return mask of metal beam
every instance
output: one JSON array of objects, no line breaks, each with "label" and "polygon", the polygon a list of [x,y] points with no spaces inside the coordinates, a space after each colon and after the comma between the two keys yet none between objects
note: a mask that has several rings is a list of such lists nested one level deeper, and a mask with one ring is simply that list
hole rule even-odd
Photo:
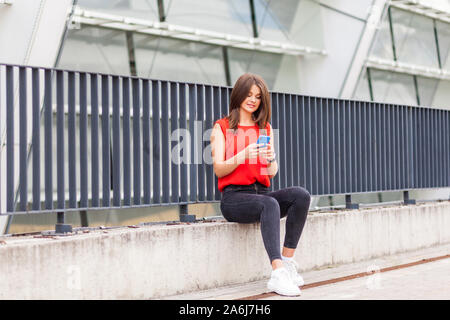
[{"label": "metal beam", "polygon": [[126,31],[131,31],[139,33],[153,35],[203,43],[249,50],[265,52],[300,56],[305,55],[327,55],[325,50],[283,42],[263,40],[257,38],[240,36],[236,35],[217,32],[170,24],[165,22],[153,21],[121,16],[107,14],[99,12],[85,10],[76,6],[73,18],[74,23]]},{"label": "metal beam", "polygon": [[366,68],[370,68],[401,73],[403,73],[429,78],[443,80],[450,80],[450,72],[446,70],[424,66],[405,63],[397,61],[387,60],[382,59],[378,58],[367,58],[365,65]]},{"label": "metal beam", "polygon": [[389,3],[390,6],[393,7],[411,12],[417,14],[429,17],[430,18],[442,21],[450,24],[450,6],[439,6],[433,5],[427,2],[418,0],[390,0]]}]

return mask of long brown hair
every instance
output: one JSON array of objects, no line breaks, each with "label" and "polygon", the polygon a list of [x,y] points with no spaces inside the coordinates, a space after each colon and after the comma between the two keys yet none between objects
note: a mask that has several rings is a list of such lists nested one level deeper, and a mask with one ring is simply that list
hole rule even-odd
[{"label": "long brown hair", "polygon": [[271,108],[270,95],[266,84],[262,77],[258,75],[250,73],[245,73],[238,78],[232,90],[230,97],[229,113],[226,118],[229,120],[229,128],[237,131],[239,122],[240,114],[239,112],[241,104],[247,97],[253,84],[258,86],[261,91],[261,102],[259,108],[252,114],[252,118],[256,123],[260,129],[264,129],[271,118]]}]

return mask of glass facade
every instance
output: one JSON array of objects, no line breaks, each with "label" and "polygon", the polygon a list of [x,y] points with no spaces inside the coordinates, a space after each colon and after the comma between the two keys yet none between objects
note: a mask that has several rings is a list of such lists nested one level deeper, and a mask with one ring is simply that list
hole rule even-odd
[{"label": "glass facade", "polygon": [[186,81],[211,84],[225,84],[225,78],[224,67],[221,47],[195,42],[139,34],[135,34],[134,38],[135,52],[137,75],[142,77],[156,79],[168,79],[178,81]]},{"label": "glass facade", "polygon": [[[302,57],[293,55],[227,47],[196,41],[191,41],[124,30],[109,29],[105,26],[78,24],[69,29],[62,48],[57,66],[68,69],[126,75],[135,75],[148,78],[203,83],[226,86],[231,86],[243,72],[254,72],[264,77],[270,89],[301,94],[300,65]],[[253,39],[258,39],[321,49],[325,49],[323,38],[320,2],[312,1],[285,0],[281,1],[253,0],[213,0],[209,1],[195,0],[152,0],[98,1],[81,0],[76,3],[80,8],[100,13],[164,22],[174,25]]]},{"label": "glass facade", "polygon": [[104,0],[78,0],[77,5],[83,8],[90,10],[100,11],[104,13],[126,16],[143,19],[147,19],[155,21],[159,20],[157,1],[139,0],[122,0],[118,1]]},{"label": "glass facade", "polygon": [[[409,65],[412,70],[428,69],[439,70],[449,70],[450,66],[449,60],[450,42],[450,24],[427,16],[396,8],[391,6],[387,8],[373,41],[369,57],[376,60],[377,58]],[[444,93],[443,88],[449,88],[449,81],[428,76],[417,71],[416,74],[402,73],[394,71],[379,70],[372,66],[369,71],[362,70],[358,85],[355,89],[354,98],[360,99],[368,96],[368,87],[372,85],[372,100],[379,102],[387,102],[411,105],[432,106],[449,109],[450,103],[444,103],[450,100],[450,92]]]},{"label": "glass facade", "polygon": [[64,44],[64,48],[59,61],[58,67],[75,70],[126,75],[130,74],[129,61],[126,38],[125,32],[116,30],[86,26],[79,29],[72,29],[68,30],[68,39]]},{"label": "glass facade", "polygon": [[433,26],[433,20],[427,17],[405,11],[399,9],[391,8],[392,28],[397,60],[403,62],[412,64],[437,68],[439,67],[438,62],[436,44]]},{"label": "glass facade", "polygon": [[172,24],[218,32],[243,36],[248,37],[252,37],[252,25],[249,1],[235,0],[230,0],[226,1],[220,0],[182,0],[170,1],[164,0],[165,17],[165,21]]}]

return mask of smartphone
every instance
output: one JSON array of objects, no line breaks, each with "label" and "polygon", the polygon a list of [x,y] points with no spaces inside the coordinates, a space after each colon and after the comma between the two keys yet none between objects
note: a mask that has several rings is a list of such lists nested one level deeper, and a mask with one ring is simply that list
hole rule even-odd
[{"label": "smartphone", "polygon": [[262,135],[261,135],[258,137],[257,144],[259,144],[263,143],[264,145],[264,147],[268,144],[270,140],[270,136]]}]

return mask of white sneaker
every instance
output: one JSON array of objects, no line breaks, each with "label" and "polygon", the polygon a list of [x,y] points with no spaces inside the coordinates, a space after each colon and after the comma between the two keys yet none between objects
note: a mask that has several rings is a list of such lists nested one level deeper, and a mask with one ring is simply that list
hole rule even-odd
[{"label": "white sneaker", "polygon": [[291,279],[295,286],[302,286],[304,285],[304,281],[302,277],[299,275],[297,271],[298,265],[295,260],[291,259],[292,260],[283,260],[283,263],[285,267],[288,272]]},{"label": "white sneaker", "polygon": [[278,294],[286,296],[297,296],[301,294],[301,292],[298,286],[294,285],[286,268],[282,267],[272,271],[270,279],[267,284],[267,288],[272,291],[274,291]]}]

